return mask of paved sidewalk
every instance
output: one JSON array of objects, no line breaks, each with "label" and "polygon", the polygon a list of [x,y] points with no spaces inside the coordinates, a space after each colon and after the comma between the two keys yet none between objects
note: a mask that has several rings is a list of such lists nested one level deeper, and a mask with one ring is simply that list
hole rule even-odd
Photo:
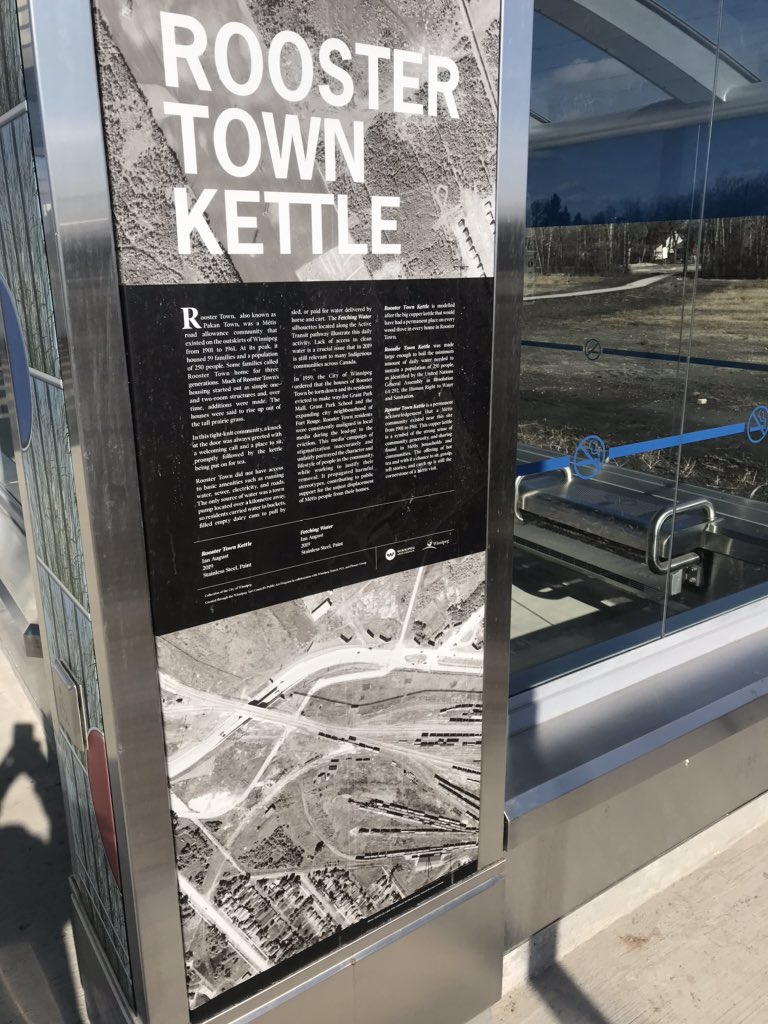
[{"label": "paved sidewalk", "polygon": [[86,1020],[77,974],[69,914],[68,877],[70,869],[60,785],[56,767],[48,762],[45,735],[0,647],[0,1024],[80,1024]]},{"label": "paved sidewalk", "polygon": [[588,941],[526,985],[513,991],[493,1009],[492,1024],[759,1024],[768,1023],[768,824],[755,830],[707,864],[653,898]]}]

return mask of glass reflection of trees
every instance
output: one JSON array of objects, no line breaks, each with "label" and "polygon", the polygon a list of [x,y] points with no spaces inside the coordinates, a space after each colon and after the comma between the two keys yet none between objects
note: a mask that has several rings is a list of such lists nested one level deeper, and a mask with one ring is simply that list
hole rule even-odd
[{"label": "glass reflection of trees", "polygon": [[[708,122],[686,124],[683,111],[674,126],[658,130],[613,122],[604,131],[588,104],[576,129],[566,125],[567,142],[558,146],[559,125],[534,123],[531,136],[519,465],[530,468],[551,462],[556,471],[520,476],[517,505],[517,571],[513,619],[513,669],[516,690],[761,595],[768,591],[768,441],[758,443],[744,428],[752,410],[768,403],[768,345],[763,334],[768,292],[768,118],[752,100],[745,117],[718,101]],[[590,481],[574,479],[573,455],[582,439],[594,433],[604,439],[610,456],[604,469]],[[691,509],[663,519],[654,572],[649,554],[654,524],[665,510]],[[675,569],[657,573],[672,555]]]}]

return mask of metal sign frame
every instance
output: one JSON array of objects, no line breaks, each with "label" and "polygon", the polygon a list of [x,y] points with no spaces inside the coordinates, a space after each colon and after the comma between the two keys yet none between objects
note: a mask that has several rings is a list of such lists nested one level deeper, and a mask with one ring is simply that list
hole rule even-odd
[{"label": "metal sign frame", "polygon": [[[152,625],[115,248],[90,0],[29,0],[28,19],[21,22],[25,74],[52,285],[99,674],[138,1019],[154,1024],[184,1024],[189,1017],[154,636]],[[475,950],[476,981],[456,979],[482,1002],[467,1001],[466,1012],[478,1012],[499,993],[502,948],[503,820],[506,755],[516,410],[523,283],[525,207],[533,0],[503,0],[501,30],[502,47],[497,186],[497,259],[492,378],[479,863],[477,873],[281,982],[212,1018],[218,1024],[257,1019],[283,1020],[280,1007],[307,992],[317,1020],[338,1019],[344,968],[377,959],[396,971],[398,958],[434,960],[442,922],[451,911],[460,934],[474,935]],[[428,1020],[440,1020],[441,998],[436,991]],[[450,1017],[462,1011],[448,1004]],[[126,1020],[134,1014],[123,1004]]]}]

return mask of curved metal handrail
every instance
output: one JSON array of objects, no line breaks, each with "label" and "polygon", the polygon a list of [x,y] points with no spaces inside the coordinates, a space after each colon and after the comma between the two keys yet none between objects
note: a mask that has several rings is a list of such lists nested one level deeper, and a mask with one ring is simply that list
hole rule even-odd
[{"label": "curved metal handrail", "polygon": [[663,561],[659,555],[661,532],[662,527],[668,519],[686,512],[702,509],[706,512],[709,526],[715,523],[716,517],[716,511],[711,501],[707,499],[697,499],[676,506],[672,506],[657,513],[652,520],[649,529],[647,551],[647,563],[650,570],[659,575],[664,575],[669,570],[675,570],[694,563],[698,561],[699,556],[693,552]]},{"label": "curved metal handrail", "polygon": [[[524,474],[516,476],[514,495],[514,516],[520,523],[525,521],[519,506],[520,493],[520,486],[523,480],[532,477],[543,475],[542,473],[534,473],[530,474]],[[573,481],[573,473],[570,467],[563,467],[553,471],[565,474],[567,484]],[[546,472],[553,472],[552,470]]]}]

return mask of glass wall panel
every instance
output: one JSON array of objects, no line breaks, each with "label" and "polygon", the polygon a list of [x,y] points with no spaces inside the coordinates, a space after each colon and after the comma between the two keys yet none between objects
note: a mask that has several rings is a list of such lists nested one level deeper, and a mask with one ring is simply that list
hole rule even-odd
[{"label": "glass wall panel", "polygon": [[684,612],[693,575],[670,569],[670,560],[688,554],[703,525],[699,510],[677,517],[682,530],[672,528],[685,394],[687,349],[695,289],[701,207],[708,151],[717,47],[668,17],[653,4],[643,4],[644,18],[627,19],[631,4],[617,4],[600,19],[576,1],[537,5],[536,29],[525,303],[512,638],[513,692],[622,649],[661,636],[667,615]]},{"label": "glass wall panel", "polygon": [[[698,282],[691,334],[677,508],[693,505],[704,523],[696,550],[697,558],[685,571],[697,577],[697,586],[686,589],[683,602],[689,613],[675,616],[670,607],[668,628],[674,629],[765,593],[768,580],[768,346],[765,329],[768,306],[768,101],[761,104],[762,84],[745,88],[741,95],[750,97],[748,116],[739,116],[739,98],[728,98],[716,107],[708,165],[704,215],[698,247]],[[741,0],[724,0],[722,41],[745,61],[752,55],[752,67],[768,73],[762,54],[768,54],[768,12],[763,4]],[[684,524],[677,522],[674,531],[680,533]]]},{"label": "glass wall panel", "polygon": [[16,4],[10,0],[0,0],[0,115],[4,114],[22,102],[24,95],[19,39],[19,32],[16,14]]},{"label": "glass wall panel", "polygon": [[768,77],[768,7],[763,0],[725,0],[720,22],[720,11],[722,0],[663,0],[662,7],[687,23],[692,29],[700,33],[713,42],[719,41],[724,60],[738,62],[758,79],[762,80]]}]

